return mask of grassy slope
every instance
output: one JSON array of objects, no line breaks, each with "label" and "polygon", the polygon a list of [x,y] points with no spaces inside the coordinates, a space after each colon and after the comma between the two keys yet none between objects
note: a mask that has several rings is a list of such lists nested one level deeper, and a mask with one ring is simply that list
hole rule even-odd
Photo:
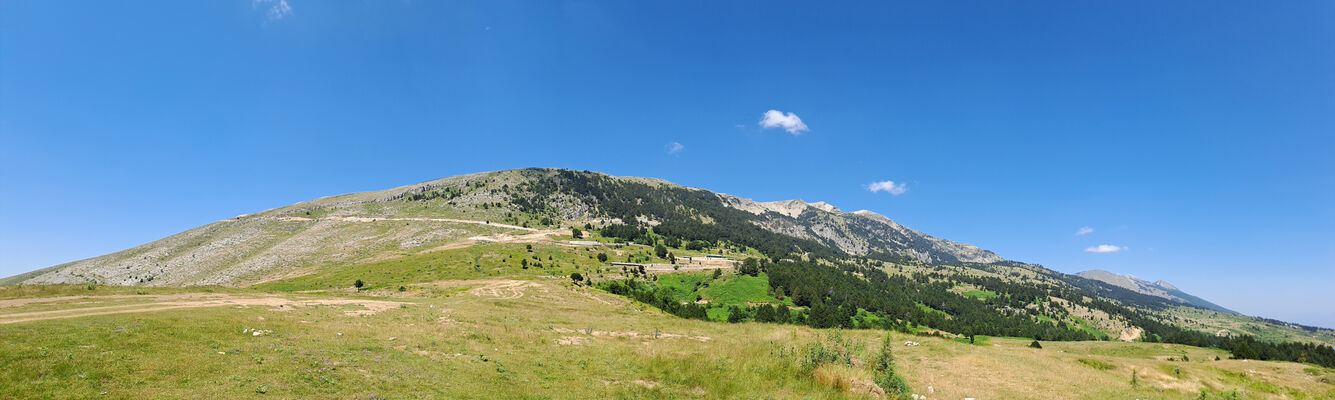
[{"label": "grassy slope", "polygon": [[1254,319],[1243,315],[1226,314],[1210,310],[1206,310],[1187,307],[1177,307],[1168,310],[1165,315],[1177,318],[1179,322],[1190,328],[1210,332],[1225,330],[1234,335],[1243,334],[1254,336],[1261,340],[1272,341],[1299,341],[1324,343],[1330,345],[1335,345],[1335,331],[1325,329],[1313,332]]},{"label": "grassy slope", "polygon": [[[257,287],[287,291],[325,289],[350,286],[358,279],[374,287],[394,287],[413,283],[452,279],[482,278],[499,274],[541,276],[567,276],[573,272],[587,273],[598,269],[604,265],[598,262],[593,248],[574,249],[541,244],[533,245],[530,252],[526,243],[495,243],[478,245],[456,250],[431,252],[387,260],[357,265],[321,269],[310,275],[261,284]],[[529,268],[525,269],[520,265],[523,259],[528,259]]]},{"label": "grassy slope", "polygon": [[758,276],[752,276],[733,274],[729,273],[724,275],[719,284],[713,285],[703,291],[705,297],[714,303],[729,304],[760,303],[780,303],[780,301],[768,293],[768,278],[762,273]]}]

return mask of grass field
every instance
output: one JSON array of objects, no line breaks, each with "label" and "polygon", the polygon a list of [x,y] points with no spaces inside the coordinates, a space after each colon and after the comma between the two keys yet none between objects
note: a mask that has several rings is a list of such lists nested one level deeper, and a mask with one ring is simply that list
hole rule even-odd
[{"label": "grass field", "polygon": [[[856,363],[810,370],[802,366],[802,350],[812,343],[830,341],[830,331],[760,323],[727,324],[679,319],[616,296],[534,275],[434,282],[363,296],[340,290],[303,294],[217,288],[199,295],[284,299],[298,306],[226,305],[3,323],[14,315],[59,310],[76,312],[97,307],[146,307],[178,300],[154,300],[187,292],[176,289],[148,290],[71,287],[1,289],[0,331],[0,398],[352,397],[357,398],[855,398],[850,389],[871,377],[867,366]],[[912,339],[923,346],[894,348],[900,371],[917,394],[932,390],[931,398],[1197,398],[1203,389],[1215,395],[1235,390],[1249,398],[1333,398],[1335,371],[1293,363],[1228,360],[1224,351],[1163,344],[1096,342],[1043,342],[1043,349],[1030,349],[1024,339],[986,338],[976,346],[938,338],[893,334],[893,343]],[[855,360],[870,360],[879,349],[884,331],[856,330],[837,334]],[[395,302],[373,313],[357,301]],[[15,300],[36,298],[58,300],[16,305]],[[1133,369],[1138,375],[1138,386],[1129,384]],[[346,304],[317,304],[337,300],[354,302]]]},{"label": "grass field", "polygon": [[769,288],[768,278],[763,272],[758,276],[752,276],[727,273],[720,279],[721,283],[709,287],[703,291],[704,297],[714,303],[731,305],[732,304],[759,303],[779,303],[792,305],[791,300],[786,299],[782,302],[768,293]]},{"label": "grass field", "polygon": [[[832,331],[763,323],[734,324],[681,319],[627,299],[571,283],[570,272],[617,280],[622,272],[596,260],[598,252],[619,260],[649,251],[637,246],[569,246],[556,239],[531,242],[493,243],[405,256],[358,265],[334,266],[248,288],[144,288],[77,285],[0,287],[0,398],[525,398],[862,398],[872,375],[868,363],[880,350],[885,330]],[[1025,399],[1113,398],[1184,399],[1210,398],[1303,399],[1335,398],[1335,371],[1296,363],[1229,360],[1225,351],[1164,344],[1103,342],[1043,342],[1043,349],[1029,349],[1030,338],[977,337],[973,345],[948,339],[893,333],[891,343],[920,342],[921,346],[893,348],[898,368],[914,392],[934,398]],[[717,305],[772,302],[765,276],[740,276],[730,271],[714,279],[712,272],[661,273],[655,283],[688,300],[698,296]],[[847,353],[847,362],[807,366],[807,351],[817,344]],[[726,307],[709,308],[710,319],[726,320]],[[359,291],[350,287],[359,279],[366,285]]]}]

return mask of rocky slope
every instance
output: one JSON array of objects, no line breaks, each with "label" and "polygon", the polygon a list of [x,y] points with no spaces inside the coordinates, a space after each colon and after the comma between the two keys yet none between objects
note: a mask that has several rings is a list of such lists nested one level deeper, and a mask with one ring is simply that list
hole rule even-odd
[{"label": "rocky slope", "polygon": [[769,230],[793,236],[826,242],[850,254],[859,255],[883,254],[898,256],[927,264],[943,264],[963,262],[988,263],[1003,261],[1000,256],[972,245],[959,243],[937,238],[903,226],[884,216],[870,211],[864,210],[847,213],[825,202],[810,203],[800,200],[760,202],[719,194],[725,205],[765,217],[759,224]]}]

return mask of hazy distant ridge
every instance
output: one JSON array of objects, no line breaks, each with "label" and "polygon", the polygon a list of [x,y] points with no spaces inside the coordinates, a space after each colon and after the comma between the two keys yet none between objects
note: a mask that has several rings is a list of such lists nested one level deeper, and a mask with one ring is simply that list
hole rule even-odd
[{"label": "hazy distant ridge", "polygon": [[1231,314],[1238,314],[1238,313],[1182,291],[1167,282],[1162,280],[1151,282],[1129,275],[1122,275],[1098,269],[1080,272],[1075,275],[1085,278],[1099,281],[1139,293],[1158,297],[1186,304]]}]

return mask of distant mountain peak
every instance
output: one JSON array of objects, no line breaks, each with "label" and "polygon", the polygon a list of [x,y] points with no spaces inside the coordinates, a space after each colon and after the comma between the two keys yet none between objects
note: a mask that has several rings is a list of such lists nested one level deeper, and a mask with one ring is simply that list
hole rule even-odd
[{"label": "distant mountain peak", "polygon": [[1237,313],[1193,295],[1186,293],[1169,283],[1163,280],[1152,282],[1128,274],[1124,275],[1098,269],[1078,272],[1076,275],[1083,278],[1099,281],[1139,293],[1158,297],[1189,305],[1223,312],[1236,314]]}]

